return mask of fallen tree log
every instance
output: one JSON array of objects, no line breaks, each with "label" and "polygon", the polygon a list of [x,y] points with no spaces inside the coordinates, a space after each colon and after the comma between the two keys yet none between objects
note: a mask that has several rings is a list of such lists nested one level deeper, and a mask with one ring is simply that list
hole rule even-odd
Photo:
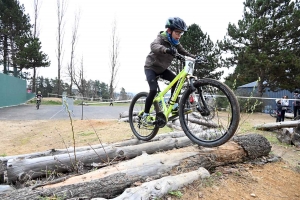
[{"label": "fallen tree log", "polygon": [[282,128],[287,128],[296,127],[300,122],[299,120],[295,121],[287,121],[281,122],[267,123],[254,126],[255,129],[262,130],[274,130]]},{"label": "fallen tree log", "polygon": [[[177,190],[180,188],[184,187],[186,185],[190,184],[196,180],[201,179],[208,178],[210,175],[208,171],[204,168],[200,167],[198,170],[178,175],[174,176],[170,176],[166,177],[156,180],[145,183],[138,187],[131,188],[127,188],[121,195],[113,199],[113,200],[136,199],[155,199],[160,198],[167,194],[171,191]],[[108,199],[100,198],[94,198],[91,200],[106,200]]]},{"label": "fallen tree log", "polygon": [[76,166],[79,161],[85,165],[89,165],[95,162],[102,163],[108,163],[112,160],[118,159],[116,160],[130,159],[140,155],[142,151],[146,151],[151,154],[160,151],[165,151],[170,150],[178,146],[182,147],[185,145],[190,145],[193,143],[187,138],[182,140],[178,140],[171,138],[166,138],[160,141],[149,142],[137,145],[131,146],[120,147],[110,146],[100,149],[96,149],[85,151],[67,154],[62,154],[54,156],[49,156],[41,157],[30,159],[25,159],[21,158],[11,159],[7,161],[7,180],[9,183],[17,181],[17,180],[22,182],[42,176],[46,175],[50,171],[63,172],[72,171],[76,170]]},{"label": "fallen tree log", "polygon": [[[0,183],[4,183],[7,178],[5,179],[4,175],[7,170],[7,162],[9,159],[18,160],[30,159],[49,156],[56,156],[68,152],[72,153],[73,149],[70,147],[67,149],[52,149],[47,151],[34,153],[30,154],[17,155],[13,156],[0,157]],[[76,153],[89,150],[93,151],[102,147],[107,147],[108,145],[116,147],[120,147],[148,143],[147,141],[142,141],[135,138],[123,141],[110,144],[86,146],[75,148]],[[183,131],[179,131],[175,132],[172,132],[158,135],[150,141],[157,141],[162,140],[166,138],[177,138],[186,136]],[[178,143],[177,147],[183,147],[182,144]],[[187,145],[191,145],[191,142],[186,141]],[[46,166],[43,167],[46,168]]]},{"label": "fallen tree log", "polygon": [[0,195],[0,199],[38,199],[42,197],[71,198],[80,197],[89,199],[98,197],[105,198],[111,198],[122,193],[127,188],[131,186],[137,181],[144,182],[148,179],[155,180],[162,177],[169,176],[172,170],[178,173],[175,169],[181,169],[181,171],[189,171],[201,167],[209,169],[217,166],[240,162],[251,159],[263,156],[267,156],[271,150],[271,146],[267,139],[260,135],[256,134],[248,134],[250,135],[235,136],[233,140],[217,148],[209,148],[195,149],[189,152],[184,151],[179,153],[171,153],[169,152],[151,155],[145,154],[128,161],[124,161],[115,165],[102,168],[98,170],[83,175],[70,178],[61,183],[42,187],[35,190],[27,188]]}]

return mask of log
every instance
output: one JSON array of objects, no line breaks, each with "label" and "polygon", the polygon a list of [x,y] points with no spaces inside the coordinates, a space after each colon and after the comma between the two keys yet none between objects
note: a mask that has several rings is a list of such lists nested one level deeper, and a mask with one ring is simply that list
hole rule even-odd
[{"label": "log", "polygon": [[116,165],[105,167],[95,171],[79,176],[70,178],[61,183],[51,185],[38,188],[34,190],[27,188],[9,192],[10,193],[0,194],[0,199],[39,199],[42,197],[53,197],[66,199],[69,198],[84,198],[88,199],[93,198],[112,198],[122,193],[127,188],[132,186],[136,181],[145,182],[147,179],[154,180],[171,175],[172,169],[174,173],[179,173],[174,169],[179,169],[186,172],[192,171],[198,169],[199,167],[210,168],[231,163],[236,163],[255,158],[268,155],[271,149],[270,143],[263,136],[256,134],[248,134],[250,135],[237,136],[231,141],[217,148],[205,148],[201,149],[195,148],[191,151],[184,151],[172,153],[168,152],[151,155],[144,154],[131,160],[122,162]]},{"label": "log", "polygon": [[299,120],[295,120],[297,121],[287,121],[281,122],[267,123],[254,126],[255,129],[262,130],[273,130],[277,129],[286,128],[296,127],[300,122]]},{"label": "log", "polygon": [[299,123],[296,127],[295,129],[294,127],[294,133],[292,137],[292,144],[293,144],[298,148],[300,148],[300,125]]},{"label": "log", "polygon": [[[171,138],[166,138],[160,141],[150,142],[132,146],[119,147],[111,146],[106,147],[102,149],[98,149],[78,152],[76,154],[76,162],[75,159],[75,155],[72,153],[68,154],[64,154],[53,156],[37,157],[39,158],[27,159],[21,158],[11,159],[7,161],[7,180],[9,183],[17,181],[17,180],[22,182],[42,176],[46,175],[49,171],[64,172],[70,171],[74,171],[74,167],[75,163],[79,161],[85,165],[90,165],[95,162],[104,163],[108,163],[112,160],[117,159],[117,160],[124,159],[130,159],[140,155],[142,151],[146,151],[151,154],[159,151],[163,151],[170,150],[177,147],[178,143],[178,140]],[[188,146],[192,144],[192,142],[187,140],[183,143]]]},{"label": "log", "polygon": [[[23,159],[31,159],[39,157],[52,156],[63,154],[67,152],[73,152],[73,147],[69,147],[68,149],[53,149],[42,152],[38,152],[29,154],[25,154],[12,156],[0,157],[0,183],[4,183],[6,179],[5,179],[4,175],[7,170],[7,161],[10,159],[16,159],[14,160]],[[161,134],[157,135],[156,137],[151,140],[153,141],[157,141],[162,140],[166,138],[177,138],[186,136],[183,131],[176,131],[178,132],[173,132]],[[132,145],[136,145],[140,144],[147,143],[146,141],[142,141],[135,138],[123,141],[110,144],[112,146],[117,147],[127,146]],[[101,145],[97,145],[78,147],[75,148],[76,153],[82,151],[97,149],[108,146],[109,144],[103,144]]]},{"label": "log", "polygon": [[[165,195],[167,195],[170,191],[174,191],[179,189],[199,179],[202,179],[210,177],[209,173],[205,168],[201,167],[198,170],[174,176],[169,176],[156,180],[145,183],[138,187],[131,188],[127,188],[121,195],[117,197],[112,199],[113,200],[136,199],[157,199],[161,198]],[[106,200],[108,199],[102,198],[94,198],[91,200]]]}]

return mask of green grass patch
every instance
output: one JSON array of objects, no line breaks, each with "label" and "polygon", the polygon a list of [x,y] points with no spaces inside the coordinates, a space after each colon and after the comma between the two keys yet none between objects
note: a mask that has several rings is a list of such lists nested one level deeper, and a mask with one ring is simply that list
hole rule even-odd
[{"label": "green grass patch", "polygon": [[[50,100],[42,100],[41,103],[41,105],[62,105],[62,102]],[[34,99],[30,100],[26,103],[29,104],[34,104],[35,105],[36,104],[36,100]]]},{"label": "green grass patch", "polygon": [[96,133],[92,132],[83,132],[78,134],[81,136],[87,136],[94,135]]}]

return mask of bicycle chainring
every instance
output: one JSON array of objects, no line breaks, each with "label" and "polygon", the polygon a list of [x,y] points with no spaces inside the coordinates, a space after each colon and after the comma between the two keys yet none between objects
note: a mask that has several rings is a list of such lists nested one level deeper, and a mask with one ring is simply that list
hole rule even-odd
[{"label": "bicycle chainring", "polygon": [[166,117],[162,112],[158,112],[156,115],[156,123],[155,121],[156,126],[159,126],[157,127],[162,128],[166,125],[167,121]]}]

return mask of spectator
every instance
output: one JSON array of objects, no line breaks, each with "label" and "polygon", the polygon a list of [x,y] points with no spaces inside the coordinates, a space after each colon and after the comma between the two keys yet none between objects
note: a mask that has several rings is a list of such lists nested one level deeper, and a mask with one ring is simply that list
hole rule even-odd
[{"label": "spectator", "polygon": [[283,96],[283,98],[281,100],[282,109],[281,114],[281,121],[283,122],[285,118],[285,113],[289,105],[289,103],[288,96]]},{"label": "spectator", "polygon": [[[298,90],[295,90],[294,93],[294,99],[295,99],[293,103],[294,119],[299,115],[300,115],[300,94],[299,94]],[[299,99],[299,100],[295,100],[298,99]]]},{"label": "spectator", "polygon": [[111,97],[109,106],[113,106],[113,99]]},{"label": "spectator", "polygon": [[276,99],[276,109],[277,113],[276,122],[280,122],[281,120],[281,115],[282,109],[281,100],[280,99]]}]

